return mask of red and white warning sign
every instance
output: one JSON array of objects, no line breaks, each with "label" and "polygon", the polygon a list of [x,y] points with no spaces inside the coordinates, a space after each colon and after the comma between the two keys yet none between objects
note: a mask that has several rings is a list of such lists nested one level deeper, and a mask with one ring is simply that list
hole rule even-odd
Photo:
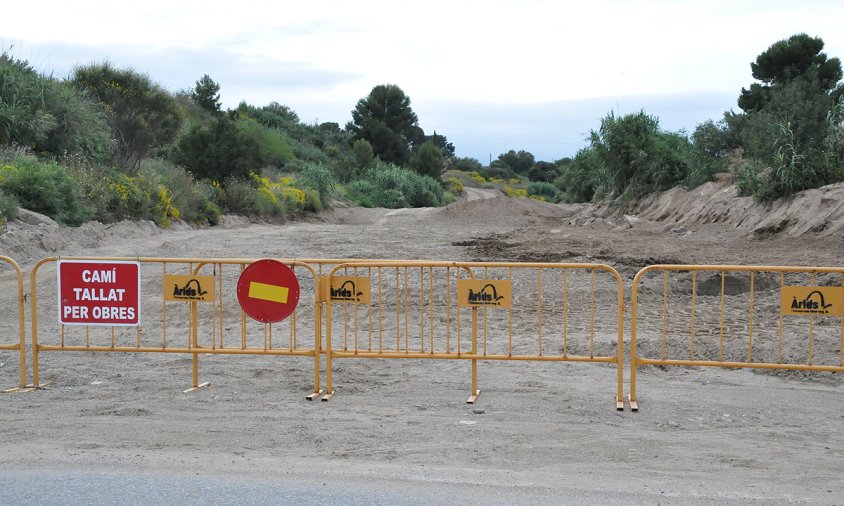
[{"label": "red and white warning sign", "polygon": [[58,301],[59,323],[63,325],[109,325],[136,326],[140,324],[140,262],[118,261],[58,260]]},{"label": "red and white warning sign", "polygon": [[298,279],[292,269],[281,262],[271,259],[262,259],[254,262],[244,269],[239,278],[237,285],[237,298],[244,312],[253,319],[263,323],[275,323],[283,320],[294,312],[299,300],[300,290]]}]

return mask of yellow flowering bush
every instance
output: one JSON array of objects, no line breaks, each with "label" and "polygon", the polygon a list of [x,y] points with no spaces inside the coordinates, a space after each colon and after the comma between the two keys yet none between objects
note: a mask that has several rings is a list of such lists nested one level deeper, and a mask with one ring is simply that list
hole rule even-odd
[{"label": "yellow flowering bush", "polygon": [[503,191],[506,196],[513,198],[527,198],[527,189],[517,189],[512,187],[508,185],[503,185]]}]

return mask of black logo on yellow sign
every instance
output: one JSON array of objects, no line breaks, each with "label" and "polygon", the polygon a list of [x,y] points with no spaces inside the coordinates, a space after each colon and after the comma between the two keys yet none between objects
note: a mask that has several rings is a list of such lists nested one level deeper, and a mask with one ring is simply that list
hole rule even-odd
[{"label": "black logo on yellow sign", "polygon": [[794,297],[791,305],[791,310],[796,313],[819,314],[827,314],[829,308],[833,306],[831,303],[827,305],[823,293],[817,290],[813,290],[802,300],[797,301],[797,297]]},{"label": "black logo on yellow sign", "polygon": [[330,296],[332,301],[345,302],[360,302],[364,292],[361,291],[357,291],[355,283],[353,280],[346,280],[340,287],[336,288],[330,287]]},{"label": "black logo on yellow sign", "polygon": [[504,296],[498,294],[496,287],[492,284],[485,284],[480,291],[476,292],[471,289],[468,292],[468,302],[475,305],[501,305]]},{"label": "black logo on yellow sign", "polygon": [[180,287],[174,283],[173,298],[179,300],[202,300],[202,297],[208,293],[208,292],[202,289],[200,282],[196,279],[190,279],[184,286]]},{"label": "black logo on yellow sign", "polygon": [[165,274],[164,279],[164,301],[171,301],[212,302],[215,300],[215,278],[212,276],[188,275],[175,275]]}]

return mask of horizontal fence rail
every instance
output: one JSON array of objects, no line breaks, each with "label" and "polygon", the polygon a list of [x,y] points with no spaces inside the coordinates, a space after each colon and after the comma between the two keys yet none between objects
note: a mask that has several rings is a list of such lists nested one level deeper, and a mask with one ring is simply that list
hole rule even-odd
[{"label": "horizontal fence rail", "polygon": [[4,307],[16,307],[17,311],[11,310],[5,311],[6,314],[13,314],[17,316],[18,326],[17,335],[0,336],[0,350],[18,351],[19,357],[19,379],[18,386],[4,390],[2,392],[12,392],[26,388],[26,356],[25,333],[25,298],[22,272],[20,266],[12,259],[6,256],[0,256],[0,263],[9,265],[14,271],[16,278],[16,285],[17,289],[11,293],[4,293],[2,302],[0,304]]},{"label": "horizontal fence rail", "polygon": [[[472,370],[470,403],[477,399],[477,361],[567,361],[609,363],[617,366],[616,408],[623,409],[623,286],[620,275],[609,266],[598,264],[455,262],[356,262],[338,265],[329,272],[328,280],[332,293],[327,299],[327,394],[324,401],[333,395],[332,360],[340,358],[470,359]],[[369,289],[348,293],[352,282],[365,283]],[[364,300],[348,300],[359,293],[365,293]]]},{"label": "horizontal fence rail", "polygon": [[636,369],[642,365],[677,366],[699,366],[835,372],[844,372],[844,268],[814,267],[705,265],[651,265],[638,272],[632,285],[630,402],[632,410],[638,409],[636,394]]}]

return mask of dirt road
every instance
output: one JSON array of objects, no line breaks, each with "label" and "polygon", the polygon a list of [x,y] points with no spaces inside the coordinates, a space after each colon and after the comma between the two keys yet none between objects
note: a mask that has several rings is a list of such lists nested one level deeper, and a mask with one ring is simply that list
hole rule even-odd
[{"label": "dirt road", "polygon": [[[171,355],[44,353],[41,365],[43,379],[54,382],[46,391],[0,395],[0,470],[49,478],[49,472],[126,473],[245,483],[364,483],[376,490],[437,490],[443,503],[477,496],[477,502],[703,504],[844,503],[844,377],[827,374],[766,374],[753,371],[642,367],[638,373],[640,412],[615,411],[612,366],[592,364],[529,362],[480,364],[481,397],[475,405],[466,404],[470,368],[466,362],[349,360],[336,365],[338,393],[330,402],[307,402],[312,363],[306,358],[230,356],[202,357],[202,374],[213,386],[191,394],[181,393],[190,382],[191,358]],[[656,261],[835,265],[840,262],[840,240],[811,238],[751,240],[730,229],[704,233],[666,232],[664,226],[644,221],[623,226],[575,219],[578,209],[535,202],[477,197],[440,210],[337,209],[309,222],[162,231],[119,226],[86,246],[72,240],[54,245],[52,253],[70,255],[192,257],[385,258],[460,260],[525,260],[607,262],[619,269],[628,285],[637,268]],[[13,335],[16,323],[10,318],[12,278],[5,272],[0,279],[3,294],[2,336]],[[12,352],[0,352],[0,381],[11,387],[17,378],[16,358]],[[45,294],[54,279],[44,279]],[[34,254],[22,261],[31,268]]]}]

